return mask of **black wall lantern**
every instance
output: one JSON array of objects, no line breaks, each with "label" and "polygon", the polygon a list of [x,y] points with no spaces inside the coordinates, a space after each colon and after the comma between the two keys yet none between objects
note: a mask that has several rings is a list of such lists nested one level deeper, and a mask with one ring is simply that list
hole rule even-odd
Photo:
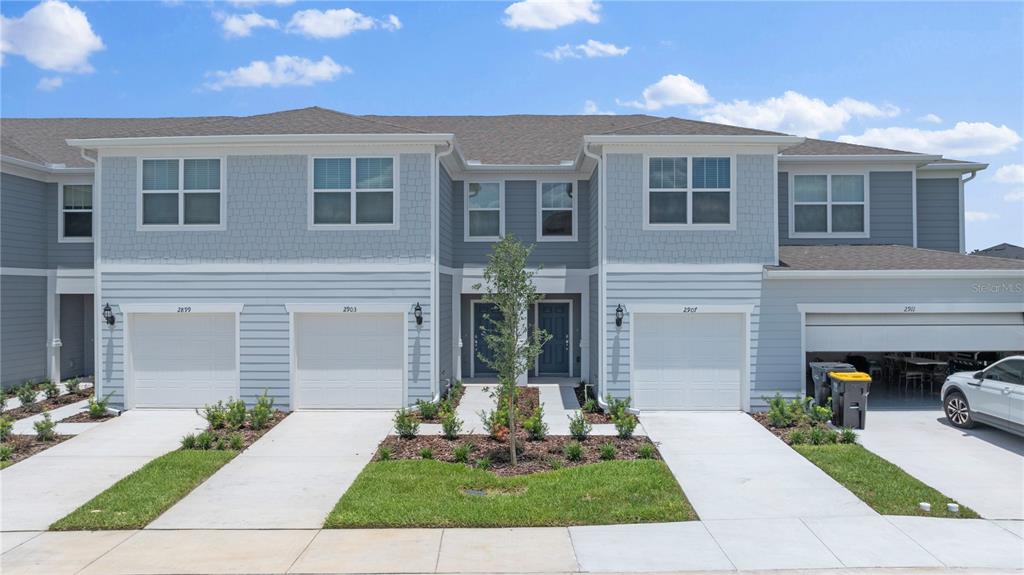
[{"label": "black wall lantern", "polygon": [[617,327],[621,327],[623,322],[624,314],[624,309],[620,303],[615,310],[615,321]]},{"label": "black wall lantern", "polygon": [[106,322],[109,326],[113,326],[116,320],[109,303],[106,303],[102,311],[102,315]]},{"label": "black wall lantern", "polygon": [[416,320],[417,325],[422,325],[423,317],[421,305],[417,302],[414,308],[414,316]]}]

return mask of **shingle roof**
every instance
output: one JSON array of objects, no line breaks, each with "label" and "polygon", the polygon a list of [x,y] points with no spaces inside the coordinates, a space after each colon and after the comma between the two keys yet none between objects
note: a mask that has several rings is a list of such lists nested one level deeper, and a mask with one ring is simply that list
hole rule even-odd
[{"label": "shingle roof", "polygon": [[857,246],[837,245],[817,246],[779,246],[780,265],[767,268],[773,270],[971,270],[1024,270],[1024,261],[1011,259],[973,255],[893,245],[871,245]]},{"label": "shingle roof", "polygon": [[976,255],[1024,260],[1024,247],[1019,246],[1007,243],[1003,243],[984,249],[978,251]]},{"label": "shingle roof", "polygon": [[[283,134],[381,134],[454,133],[465,159],[490,164],[548,165],[574,160],[580,152],[583,135],[776,135],[780,133],[671,117],[665,118],[641,114],[625,115],[515,115],[493,116],[411,116],[353,115],[318,107],[310,107],[258,115],[166,118],[123,118],[1,119],[0,150],[3,154],[35,163],[64,164],[69,167],[89,167],[88,163],[80,157],[79,150],[66,145],[65,138],[86,138]],[[809,139],[804,143],[784,151],[783,155],[820,155],[907,154],[911,152]]]}]

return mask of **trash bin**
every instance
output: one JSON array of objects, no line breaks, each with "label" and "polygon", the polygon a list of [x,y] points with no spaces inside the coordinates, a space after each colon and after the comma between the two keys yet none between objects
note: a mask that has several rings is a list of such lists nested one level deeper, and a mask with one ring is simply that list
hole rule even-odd
[{"label": "trash bin", "polygon": [[813,384],[813,395],[816,405],[825,406],[827,398],[831,395],[829,378],[828,376],[829,372],[854,372],[858,370],[852,365],[847,363],[835,362],[810,362],[811,377]]},{"label": "trash bin", "polygon": [[833,371],[828,374],[831,383],[832,397],[833,423],[837,426],[864,430],[866,421],[867,401],[872,377],[862,372],[841,372]]}]

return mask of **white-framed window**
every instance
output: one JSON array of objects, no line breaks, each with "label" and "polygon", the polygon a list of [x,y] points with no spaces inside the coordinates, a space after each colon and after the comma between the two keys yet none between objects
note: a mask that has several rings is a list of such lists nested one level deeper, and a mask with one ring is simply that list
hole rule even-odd
[{"label": "white-framed window", "polygon": [[546,181],[540,180],[537,186],[537,228],[536,232],[538,241],[577,241],[578,213],[578,195],[575,181]]},{"label": "white-framed window", "polygon": [[736,223],[735,187],[735,158],[730,156],[650,156],[645,158],[643,210],[643,228],[651,230],[666,229],[718,230],[734,230]]},{"label": "white-framed window", "polygon": [[222,158],[144,158],[139,162],[138,175],[139,186],[138,219],[140,230],[182,229],[194,230],[225,230],[225,196],[223,192],[223,168],[224,162]]},{"label": "white-framed window", "polygon": [[92,242],[92,222],[93,218],[92,197],[92,184],[61,184],[59,196],[58,231],[58,241],[62,243]]},{"label": "white-framed window", "polygon": [[392,156],[352,156],[348,157],[312,157],[310,163],[309,225],[311,229],[398,229],[397,159]]},{"label": "white-framed window", "polygon": [[789,184],[789,236],[793,238],[860,238],[869,237],[869,176],[864,173],[791,173]]},{"label": "white-framed window", "polygon": [[505,230],[504,214],[505,194],[504,181],[476,181],[466,182],[464,196],[464,241],[498,241],[503,237]]}]

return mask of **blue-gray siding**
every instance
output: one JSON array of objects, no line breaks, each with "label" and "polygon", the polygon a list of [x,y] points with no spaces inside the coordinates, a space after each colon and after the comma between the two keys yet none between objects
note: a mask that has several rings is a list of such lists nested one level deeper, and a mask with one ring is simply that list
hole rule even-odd
[{"label": "blue-gray siding", "polygon": [[[578,230],[577,241],[537,242],[537,182],[532,180],[507,180],[505,184],[505,233],[511,234],[524,243],[536,243],[529,262],[533,265],[540,264],[549,267],[590,268],[590,206],[592,199],[587,179],[576,182],[578,196],[577,215]],[[452,188],[452,224],[450,235],[453,246],[454,266],[461,267],[466,265],[475,266],[486,265],[492,242],[464,242],[464,181],[454,181]]]},{"label": "blue-gray siding", "polygon": [[859,245],[865,244],[886,245],[913,245],[913,172],[869,172],[869,218],[870,238],[838,239],[789,238],[789,173],[783,172],[778,173],[779,201],[779,240],[781,245],[827,245],[836,244]]},{"label": "blue-gray siding", "polygon": [[39,380],[45,377],[47,360],[46,331],[46,290],[47,278],[43,276],[24,276],[0,275],[0,355],[0,382],[4,389],[23,383],[27,379]]},{"label": "blue-gray siding", "polygon": [[774,194],[774,158],[770,155],[741,155],[736,158],[736,229],[715,231],[677,230],[643,230],[643,156],[639,154],[609,154],[606,158],[606,196],[608,215],[606,219],[606,255],[609,263],[775,263],[773,210]]},{"label": "blue-gray siding", "polygon": [[93,371],[94,339],[92,318],[93,310],[92,306],[93,296],[88,294],[65,294],[60,296],[60,336],[62,345],[60,349],[61,371],[62,379],[92,375]]},{"label": "blue-gray siding", "polygon": [[439,176],[439,262],[442,266],[452,267],[453,263],[453,240],[454,236],[453,215],[453,183],[446,169],[440,165]]},{"label": "blue-gray siding", "polygon": [[102,159],[102,251],[104,263],[293,262],[349,262],[400,263],[429,261],[431,249],[431,154],[402,154],[399,159],[399,230],[308,230],[308,157],[296,155],[248,156],[228,156],[225,169],[226,231],[137,231],[137,160],[133,157],[108,157]]},{"label": "blue-gray siding", "polygon": [[438,289],[438,296],[439,300],[438,309],[439,334],[438,338],[439,378],[442,385],[450,385],[455,379],[454,353],[453,330],[454,311],[452,307],[453,287],[453,276],[446,274],[439,274]]},{"label": "blue-gray siding", "polygon": [[[672,304],[680,307],[695,305],[753,305],[750,323],[751,357],[756,357],[759,345],[759,333],[762,273],[756,272],[694,273],[671,272],[667,273],[609,273],[606,278],[607,302],[604,312],[604,328],[606,332],[606,360],[607,376],[602,393],[610,392],[615,397],[626,397],[630,392],[630,307],[635,304]],[[615,309],[620,303],[626,312],[621,328],[615,325]],[[752,389],[756,389],[756,369],[752,364],[750,377]]]},{"label": "blue-gray siding", "polygon": [[[289,315],[284,306],[291,303],[408,303],[408,402],[431,399],[430,357],[435,351],[430,337],[433,312],[430,308],[430,275],[424,272],[306,273],[168,273],[124,273],[106,272],[101,275],[104,300],[111,303],[117,315],[115,328],[102,327],[100,361],[103,394],[114,392],[112,403],[119,406],[123,403],[124,380],[123,330],[124,318],[119,305],[131,303],[243,303],[244,307],[240,315],[241,397],[251,403],[266,389],[282,407],[289,408]],[[422,326],[417,326],[411,311],[417,301],[421,303],[424,320]]]},{"label": "blue-gray siding", "polygon": [[918,247],[932,249],[960,252],[960,186],[958,178],[945,178],[941,179],[917,179],[917,220]]},{"label": "blue-gray siding", "polygon": [[46,223],[47,207],[48,203],[46,198],[48,194],[56,194],[56,184],[49,184],[5,173],[0,175],[0,266],[5,267],[38,268],[48,268],[47,249],[48,241],[46,236],[49,228]]}]

